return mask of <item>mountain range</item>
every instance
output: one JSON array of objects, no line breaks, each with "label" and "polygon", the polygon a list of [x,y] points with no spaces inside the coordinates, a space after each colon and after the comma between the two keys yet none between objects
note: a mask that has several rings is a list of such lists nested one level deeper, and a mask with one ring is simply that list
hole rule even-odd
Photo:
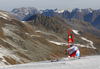
[{"label": "mountain range", "polygon": [[[73,32],[74,42],[76,46],[78,46],[81,52],[81,56],[92,55],[96,55],[100,54],[100,30],[92,26],[92,23],[86,22],[83,20],[76,18],[67,18],[62,17],[62,14],[66,11],[62,10],[57,9],[53,10],[48,10],[44,11],[42,10],[35,14],[36,13],[28,14],[31,16],[22,18],[26,20],[22,21],[21,21],[14,17],[8,14],[10,12],[5,12],[1,10],[0,11],[0,65],[9,65],[26,63],[39,61],[43,61],[50,60],[54,57],[59,54],[63,54],[59,57],[67,57],[63,51],[65,51],[66,48],[68,48],[68,41],[67,43],[68,37],[68,30],[72,30]],[[17,10],[13,10],[14,15],[15,14],[19,13],[18,8]],[[84,14],[91,14],[91,12],[84,12]],[[74,10],[69,12],[70,14],[76,10]],[[90,10],[93,12],[96,10]],[[77,11],[80,12],[81,12],[81,10]],[[23,13],[25,11],[24,9]],[[10,13],[12,13],[11,11]],[[58,11],[60,12],[57,12]]]},{"label": "mountain range", "polygon": [[43,10],[39,10],[33,7],[27,7],[29,8],[23,7],[21,8],[16,8],[11,11],[12,12],[6,12],[15,18],[19,20],[23,20],[24,21],[28,18],[34,14],[41,14],[47,16],[51,16],[52,17],[56,14],[60,15],[61,17],[65,19],[69,19],[73,18],[87,22],[89,22],[91,25],[100,30],[99,25],[100,27],[100,19],[99,21],[100,15],[100,10],[98,10],[100,9],[96,10],[90,8],[84,9],[75,8],[75,9],[61,10],[57,8],[55,9],[49,9]]}]

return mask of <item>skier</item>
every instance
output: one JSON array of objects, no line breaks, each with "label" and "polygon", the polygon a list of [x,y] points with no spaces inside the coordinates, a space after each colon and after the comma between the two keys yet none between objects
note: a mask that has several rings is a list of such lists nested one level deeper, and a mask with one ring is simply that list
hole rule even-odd
[{"label": "skier", "polygon": [[[80,52],[78,48],[79,47],[73,46],[75,45],[70,45],[70,47],[64,51],[66,51],[69,53],[65,53],[69,55],[68,58],[69,59],[71,57],[79,57],[80,56]],[[70,49],[70,52],[67,51],[69,51]]]}]

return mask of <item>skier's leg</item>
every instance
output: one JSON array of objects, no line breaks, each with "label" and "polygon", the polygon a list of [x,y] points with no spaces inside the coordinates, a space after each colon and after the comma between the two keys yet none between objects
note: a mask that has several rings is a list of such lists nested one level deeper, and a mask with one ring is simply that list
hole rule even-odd
[{"label": "skier's leg", "polygon": [[67,57],[68,60],[70,57],[75,57],[76,53],[76,51],[74,52]]},{"label": "skier's leg", "polygon": [[80,58],[80,52],[76,52],[76,58]]},{"label": "skier's leg", "polygon": [[76,57],[79,57],[81,55],[78,53],[76,53]]},{"label": "skier's leg", "polygon": [[68,56],[72,57],[75,57],[76,55],[76,51],[74,52]]}]

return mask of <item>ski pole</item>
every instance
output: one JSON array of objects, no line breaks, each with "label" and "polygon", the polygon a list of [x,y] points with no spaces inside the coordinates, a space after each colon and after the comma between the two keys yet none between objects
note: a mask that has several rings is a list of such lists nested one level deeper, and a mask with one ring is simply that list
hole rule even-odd
[{"label": "ski pole", "polygon": [[52,60],[56,58],[62,54],[58,54],[58,55],[51,59]]},{"label": "ski pole", "polygon": [[[52,60],[60,56],[61,55],[63,54],[61,54],[59,54],[57,55],[50,60]],[[66,51],[62,52],[64,53]]]}]

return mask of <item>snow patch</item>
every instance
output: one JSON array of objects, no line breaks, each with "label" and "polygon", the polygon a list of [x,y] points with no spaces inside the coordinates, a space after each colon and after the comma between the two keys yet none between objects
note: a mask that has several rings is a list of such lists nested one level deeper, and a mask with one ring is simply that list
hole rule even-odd
[{"label": "snow patch", "polygon": [[5,33],[10,33],[10,31],[8,29],[4,28],[2,28]]},{"label": "snow patch", "polygon": [[53,34],[45,32],[38,30],[35,31],[38,33],[42,33],[50,35],[54,35]]},{"label": "snow patch", "polygon": [[8,19],[6,17],[2,16],[0,16],[1,18]]},{"label": "snow patch", "polygon": [[24,24],[26,25],[29,24],[25,22],[27,21],[20,21]]},{"label": "snow patch", "polygon": [[0,17],[4,18],[5,19],[9,18],[10,17],[2,12],[0,12]]},{"label": "snow patch", "polygon": [[82,12],[82,10],[78,8],[76,8],[72,10],[72,12],[79,11],[77,12]]},{"label": "snow patch", "polygon": [[75,34],[80,35],[78,32],[80,31],[78,30],[72,30]]},{"label": "snow patch", "polygon": [[25,11],[25,15],[28,15],[30,13],[27,11]]},{"label": "snow patch", "polygon": [[64,43],[52,41],[48,40],[50,43],[55,43],[53,44],[64,46],[69,45],[66,43]]},{"label": "snow patch", "polygon": [[23,23],[25,23],[25,21],[20,21]]},{"label": "snow patch", "polygon": [[[83,37],[80,38],[90,43],[91,47],[89,46],[82,45],[80,44],[81,47],[84,47],[96,49],[96,47],[94,47],[93,42]],[[79,30],[72,30],[76,35],[81,35],[77,32],[79,32]],[[76,45],[77,45],[77,44],[76,43]]]},{"label": "snow patch", "polygon": [[80,9],[77,11],[82,12],[82,10]]},{"label": "snow patch", "polygon": [[1,45],[0,46],[0,57],[1,61],[0,59],[0,65],[5,65],[4,62],[8,63],[9,64],[4,58],[3,56],[12,56],[8,53],[12,53],[10,51],[5,48]]},{"label": "snow patch", "polygon": [[82,39],[88,42],[90,42],[91,47],[94,49],[96,49],[96,47],[94,47],[93,42],[83,37],[81,37]]},{"label": "snow patch", "polygon": [[88,8],[86,9],[91,13],[92,13],[92,9]]},{"label": "snow patch", "polygon": [[[53,41],[47,40],[49,42],[57,45],[66,46],[69,44],[67,43],[65,43]],[[87,45],[77,44],[73,44],[78,47],[78,46],[83,47],[96,49],[93,45],[93,47]]]},{"label": "snow patch", "polygon": [[75,46],[86,47],[85,45],[79,44],[74,44]]},{"label": "snow patch", "polygon": [[65,11],[63,10],[60,10],[56,11],[53,12],[62,13]]},{"label": "snow patch", "polygon": [[67,11],[71,13],[72,11],[72,9],[68,9]]},{"label": "snow patch", "polygon": [[41,32],[43,31],[37,30],[35,31],[37,32]]},{"label": "snow patch", "polygon": [[9,16],[1,12],[0,13],[1,15],[7,17]]},{"label": "snow patch", "polygon": [[41,36],[29,34],[30,33],[26,33],[26,35],[28,35],[32,37],[41,37]]},{"label": "snow patch", "polygon": [[61,10],[57,8],[53,10],[55,11],[53,12],[62,13],[65,11],[63,10]]}]

